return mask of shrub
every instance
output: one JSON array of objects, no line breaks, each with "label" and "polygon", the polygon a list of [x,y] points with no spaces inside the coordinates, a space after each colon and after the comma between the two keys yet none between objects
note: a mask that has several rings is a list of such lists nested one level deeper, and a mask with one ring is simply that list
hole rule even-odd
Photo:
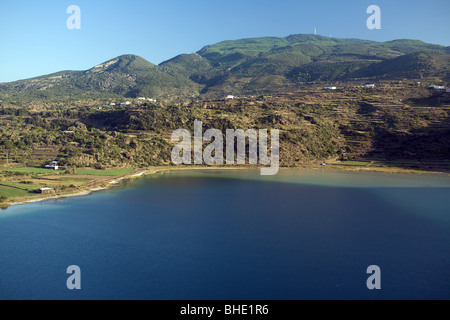
[{"label": "shrub", "polygon": [[99,163],[98,163],[94,165],[94,168],[98,170],[105,170],[105,167],[103,166]]}]

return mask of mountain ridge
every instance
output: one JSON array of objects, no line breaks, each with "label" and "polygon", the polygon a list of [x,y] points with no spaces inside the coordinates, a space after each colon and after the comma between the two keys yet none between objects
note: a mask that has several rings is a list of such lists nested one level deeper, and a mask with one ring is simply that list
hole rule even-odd
[{"label": "mountain ridge", "polygon": [[286,37],[265,37],[223,41],[215,44],[205,46],[195,53],[189,54],[182,54],[156,65],[137,55],[127,54],[111,59],[84,71],[62,71],[29,79],[0,84],[0,99],[8,101],[20,100],[111,97],[115,98],[120,97],[135,98],[141,96],[170,100],[195,96],[216,97],[227,93],[240,94],[258,93],[300,84],[319,81],[329,82],[340,81],[349,81],[359,78],[378,80],[384,79],[433,77],[443,81],[450,81],[450,47],[426,43],[419,40],[400,39],[384,42],[356,39],[343,39],[307,34],[294,34]]}]

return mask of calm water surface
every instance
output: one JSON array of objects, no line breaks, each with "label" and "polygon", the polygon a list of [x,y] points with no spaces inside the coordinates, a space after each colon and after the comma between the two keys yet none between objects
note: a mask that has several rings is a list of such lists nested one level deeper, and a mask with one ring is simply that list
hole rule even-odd
[{"label": "calm water surface", "polygon": [[[450,299],[450,178],[445,175],[403,175],[322,171],[282,171],[277,177],[260,177],[257,171],[215,171],[211,170],[162,173],[136,180],[122,187],[89,196],[15,207],[0,212],[0,299],[407,299]],[[79,265],[82,272],[82,291],[69,291],[66,287],[66,268],[71,265]],[[382,291],[368,291],[366,268],[371,265],[379,265],[382,271]]]}]

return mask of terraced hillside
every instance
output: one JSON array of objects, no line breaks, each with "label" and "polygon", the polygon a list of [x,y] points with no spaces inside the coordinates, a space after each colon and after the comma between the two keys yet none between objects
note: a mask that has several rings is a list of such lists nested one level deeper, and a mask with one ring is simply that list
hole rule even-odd
[{"label": "terraced hillside", "polygon": [[450,156],[450,94],[427,89],[426,85],[418,85],[416,81],[404,82],[380,82],[376,88],[366,89],[350,85],[334,91],[319,89],[308,89],[262,96],[253,96],[226,101],[222,100],[210,100],[166,105],[147,103],[131,106],[118,106],[98,109],[94,106],[81,109],[50,107],[45,111],[31,111],[24,109],[1,109],[0,152],[4,166],[41,166],[56,159],[72,167],[141,167],[170,164],[172,147],[171,136],[174,130],[183,128],[192,132],[195,120],[203,121],[205,130],[212,128],[224,131],[228,129],[280,129],[281,165],[288,166],[329,161],[362,161],[374,163],[397,163],[401,166],[436,167],[446,170]]}]

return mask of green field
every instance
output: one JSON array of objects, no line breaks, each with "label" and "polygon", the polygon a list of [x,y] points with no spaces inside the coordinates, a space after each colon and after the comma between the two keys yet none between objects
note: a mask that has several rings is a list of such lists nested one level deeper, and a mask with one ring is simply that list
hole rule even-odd
[{"label": "green field", "polygon": [[337,165],[352,166],[367,166],[371,163],[370,162],[366,162],[352,161],[347,161],[343,162],[337,163]]},{"label": "green field", "polygon": [[50,169],[40,168],[26,167],[22,167],[24,168],[17,168],[5,170],[5,171],[10,172],[28,173],[33,174],[43,174],[54,173],[55,171]]},{"label": "green field", "polygon": [[65,177],[60,177],[62,178],[58,178],[57,181],[69,181],[67,182],[73,183],[75,182],[80,183],[80,184],[89,182],[93,180],[92,178],[83,178]]},{"label": "green field", "polygon": [[13,187],[30,191],[32,191],[36,190],[40,188],[41,187],[35,184],[24,184],[17,182],[3,181],[5,182],[0,182],[0,185],[5,186],[9,186]]},{"label": "green field", "polygon": [[385,161],[377,161],[373,162],[374,167],[375,166],[386,167],[401,167],[407,165],[420,165],[420,162],[413,160],[404,160],[400,161],[389,161],[391,162]]},{"label": "green field", "polygon": [[118,176],[131,173],[135,169],[112,169],[106,170],[86,169],[77,169],[77,172],[76,170],[77,175],[83,175],[104,176]]},{"label": "green field", "polygon": [[4,186],[0,186],[0,196],[11,197],[18,197],[27,195],[30,192],[23,190],[21,190]]},{"label": "green field", "polygon": [[32,195],[38,190],[43,187],[62,188],[61,191],[71,187],[80,186],[90,182],[92,180],[97,176],[113,177],[131,173],[135,169],[120,169],[98,170],[89,168],[83,169],[78,169],[76,174],[81,176],[86,175],[92,176],[92,179],[85,177],[78,178],[73,176],[67,177],[62,176],[54,178],[55,171],[49,169],[28,167],[21,168],[17,168],[4,170],[8,172],[16,172],[34,175],[32,174],[38,175],[43,174],[52,175],[52,180],[41,178],[23,178],[23,182],[29,182],[27,183],[19,183],[22,181],[0,181],[0,197],[14,198]]}]

